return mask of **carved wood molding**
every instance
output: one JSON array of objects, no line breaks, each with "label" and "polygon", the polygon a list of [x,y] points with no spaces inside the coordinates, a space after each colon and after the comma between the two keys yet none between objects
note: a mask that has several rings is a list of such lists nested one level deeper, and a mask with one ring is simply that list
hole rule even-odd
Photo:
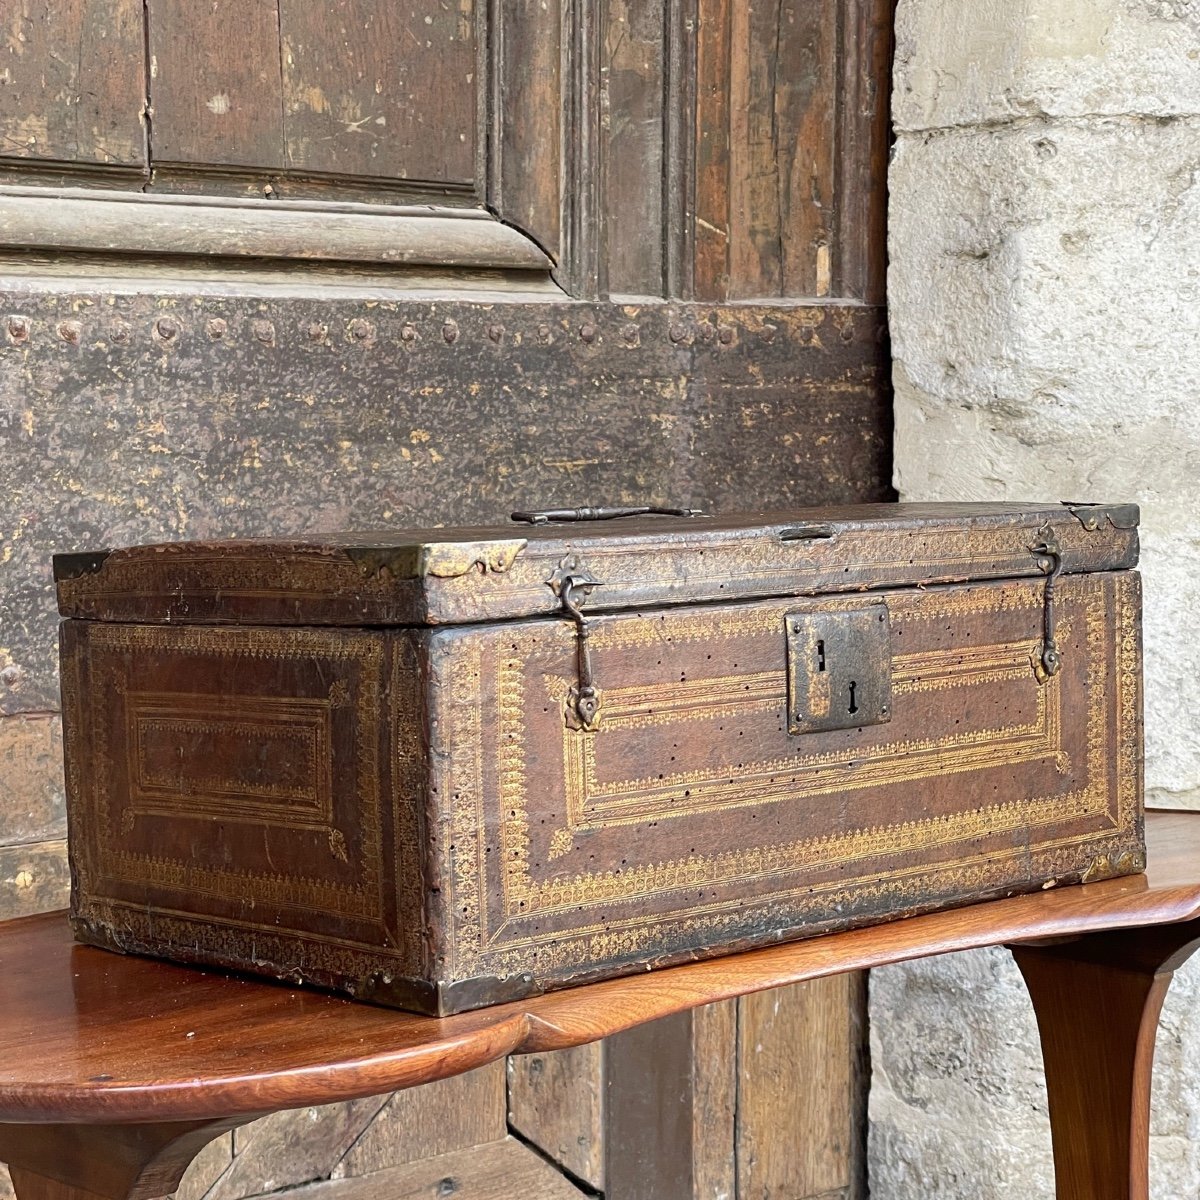
[{"label": "carved wood molding", "polygon": [[465,267],[545,272],[550,264],[546,255],[530,240],[482,210],[294,201],[256,202],[230,198],[163,195],[80,189],[26,187],[0,187],[0,240],[5,246],[88,252],[315,260],[410,266]]}]

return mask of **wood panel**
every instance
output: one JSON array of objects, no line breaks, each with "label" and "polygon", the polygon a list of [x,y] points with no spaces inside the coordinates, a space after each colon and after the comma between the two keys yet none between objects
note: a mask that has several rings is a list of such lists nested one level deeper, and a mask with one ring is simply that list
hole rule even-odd
[{"label": "wood panel", "polygon": [[711,1200],[720,1197],[742,1200],[738,1193],[736,1162],[736,1118],[738,1103],[737,1040],[740,1001],[726,1001],[694,1010],[692,1024],[693,1052],[692,1156],[693,1200]]},{"label": "wood panel", "polygon": [[144,99],[144,62],[141,0],[9,0],[0,30],[0,157],[31,161],[75,162],[108,167],[142,169],[146,166],[141,118]]},{"label": "wood panel", "polygon": [[738,297],[828,296],[832,289],[839,72],[838,33],[842,0],[819,0],[800,6],[784,0],[752,5],[730,5],[724,0],[700,0],[699,96],[697,109],[698,163],[697,215],[704,235],[698,234],[697,287],[699,294]]},{"label": "wood panel", "polygon": [[380,1112],[388,1098],[376,1097],[364,1100],[276,1113],[232,1133],[234,1155],[205,1190],[206,1200],[239,1200],[325,1178]]},{"label": "wood panel", "polygon": [[[834,1194],[841,1200],[865,1196],[864,1112],[866,1073],[859,1051],[866,1001],[861,978],[853,975],[686,1011],[610,1038],[581,1059],[576,1049],[510,1060],[510,1124],[556,1163],[587,1165],[571,1174],[615,1200],[817,1200]],[[582,1084],[603,1094],[603,1106],[586,1125],[576,1110]],[[583,1161],[570,1143],[583,1134],[592,1139],[591,1154]]]},{"label": "wood panel", "polygon": [[665,294],[665,112],[667,72],[667,13],[665,0],[609,0],[603,32],[602,85],[604,195],[603,202],[607,240],[605,291],[655,297]]},{"label": "wood panel", "polygon": [[491,1144],[413,1162],[366,1175],[311,1184],[288,1192],[289,1200],[443,1200],[452,1196],[457,1200],[578,1200],[590,1193],[580,1191],[535,1152],[510,1137]]},{"label": "wood panel", "polygon": [[209,1190],[228,1168],[233,1158],[233,1139],[231,1133],[225,1133],[208,1144],[196,1157],[186,1171],[177,1190],[173,1194],[174,1200],[204,1200]]},{"label": "wood panel", "polygon": [[606,1198],[613,1200],[693,1200],[694,1062],[692,1013],[685,1012],[622,1032],[608,1040],[606,1047]]},{"label": "wood panel", "polygon": [[738,1043],[739,1082],[736,1133],[737,1176],[740,1197],[819,1197],[831,1193],[844,1194],[855,1182],[857,1150],[854,1024],[855,976],[842,976],[742,998]]},{"label": "wood panel", "polygon": [[604,1192],[604,1044],[598,1042],[564,1051],[541,1055],[517,1056],[508,1060],[508,1119],[511,1128],[574,1177],[600,1192]]},{"label": "wood panel", "polygon": [[284,167],[283,108],[277,0],[218,0],[182,5],[175,0],[148,0],[148,35],[151,67],[150,96],[153,109],[152,152],[155,166],[184,164],[195,167],[239,167],[270,173]]},{"label": "wood panel", "polygon": [[535,0],[506,0],[495,8],[496,21],[491,40],[490,148],[489,201],[504,218],[531,237],[559,264],[563,259],[563,199],[564,39],[563,5]]},{"label": "wood panel", "polygon": [[446,182],[472,187],[475,181],[477,68],[474,0],[403,0],[344,0],[336,6],[305,0],[278,0],[283,62],[286,163],[292,170],[363,177]]},{"label": "wood panel", "polygon": [[501,1060],[475,1071],[395,1094],[337,1163],[334,1173],[337,1178],[369,1174],[400,1163],[415,1161],[494,1142],[507,1136],[506,1067]]},{"label": "wood panel", "polygon": [[834,277],[839,294],[858,298],[869,304],[882,304],[886,297],[887,174],[891,141],[890,82],[895,43],[894,18],[896,0],[852,0],[844,17],[841,61],[847,78],[838,133],[839,205]]},{"label": "wood panel", "polygon": [[732,60],[729,51],[735,0],[697,0],[696,76],[698,81],[696,102],[694,295],[699,298],[724,298],[730,294],[730,248],[731,230],[730,185]]}]

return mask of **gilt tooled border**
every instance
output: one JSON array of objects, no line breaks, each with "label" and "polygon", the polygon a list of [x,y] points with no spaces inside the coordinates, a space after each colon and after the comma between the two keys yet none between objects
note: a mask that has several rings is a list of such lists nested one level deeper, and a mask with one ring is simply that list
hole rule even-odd
[{"label": "gilt tooled border", "polygon": [[[854,562],[856,574],[871,578],[875,585],[911,586],[915,560],[932,578],[982,578],[985,571],[995,572],[995,582],[1012,577],[1027,563],[1031,576],[1037,568],[1032,554],[1023,549],[1023,543],[1036,541],[1037,527],[1031,523],[1024,538],[1009,525],[995,528],[938,528],[932,531],[913,531],[917,552],[897,554],[895,547],[908,531],[879,529],[846,529],[839,534],[836,563],[832,564],[815,557],[786,562],[779,541],[765,528],[760,537],[733,536],[720,542],[705,542],[705,575],[718,582],[723,564],[729,564],[724,574],[741,585],[749,581],[792,583],[801,591],[806,583],[828,577],[840,562]],[[633,579],[640,588],[664,593],[694,572],[696,548],[664,545],[661,538],[648,536],[642,540],[589,546],[584,554],[587,567],[600,580]],[[535,555],[519,556],[510,569],[506,597],[511,604],[523,600],[538,606],[545,597],[546,560]],[[799,548],[812,543],[792,543]]]},{"label": "gilt tooled border", "polygon": [[[783,800],[794,794],[786,782],[775,784],[775,776],[808,771],[846,762],[845,752],[771,759],[748,763],[735,781],[726,770],[714,769],[621,780],[601,786],[596,779],[596,737],[564,726],[563,755],[566,765],[568,831],[695,815],[701,812]],[[965,772],[1053,756],[1061,735],[1061,690],[1053,680],[1049,686],[1037,689],[1035,717],[1029,722],[903,742],[888,741],[854,754],[854,770],[821,784],[811,778],[802,784],[805,795],[813,796],[851,789],[889,786],[925,778],[928,755],[954,750],[954,761],[939,768],[944,772]],[[1040,644],[1031,642],[974,648],[977,664],[985,650],[993,652],[986,665],[1003,668],[972,670],[968,663],[957,676],[932,674],[939,664],[958,666],[963,656],[954,649],[897,657],[897,674],[926,672],[894,685],[893,695],[948,686],[964,687],[1004,679],[1033,678],[1029,665]],[[627,728],[652,723],[665,712],[667,719],[678,719],[669,704],[669,686],[660,690],[636,688],[605,691],[606,725]],[[754,708],[777,712],[787,693],[779,686],[768,696],[759,699],[751,688],[744,689],[752,701],[728,712],[742,714]],[[653,718],[620,720],[620,703],[627,694],[634,709],[654,708]],[[667,810],[654,807],[653,797],[681,791],[691,799]],[[1063,617],[1058,626],[1060,641],[1068,641],[1073,620]],[[734,695],[744,676],[719,681]]]},{"label": "gilt tooled border", "polygon": [[[299,653],[319,658],[356,659],[363,673],[355,705],[356,751],[359,767],[359,802],[362,836],[362,880],[356,884],[342,884],[295,874],[200,868],[176,858],[121,850],[114,832],[106,782],[112,768],[105,713],[97,702],[91,724],[97,768],[92,777],[90,792],[97,831],[97,883],[107,878],[135,886],[157,886],[225,900],[246,897],[263,904],[323,914],[334,912],[384,925],[385,868],[382,858],[382,797],[377,745],[383,656],[381,637],[343,637],[332,631],[317,633],[294,629],[189,627],[185,628],[93,624],[87,630],[89,662],[95,670],[95,651],[107,649],[191,653],[222,657],[290,658]],[[263,929],[279,932],[275,925],[261,925]]]},{"label": "gilt tooled border", "polygon": [[[1103,689],[1090,686],[1088,770],[1091,786],[1048,801],[1014,802],[977,814],[963,814],[960,818],[988,833],[1010,824],[1011,828],[1059,824],[1068,817],[1109,814],[1111,824],[1121,836],[1129,830],[1136,811],[1135,750],[1130,750],[1127,719],[1118,726],[1120,761],[1118,795],[1110,798],[1104,785],[1105,715]],[[559,934],[520,938],[483,948],[472,934],[461,967],[501,973],[509,965],[527,964],[527,949],[536,945],[540,969],[551,970],[589,961],[589,938],[623,938],[622,928],[664,923],[662,917],[652,915]],[[914,868],[920,878],[934,870],[943,878],[953,869],[964,885],[976,890],[997,882],[1009,857],[1041,864],[1048,877],[1078,870],[1083,856],[1091,857],[1109,843],[1092,832],[1043,843],[1030,860],[1028,851],[989,854],[979,864],[960,863],[942,868]],[[665,881],[675,886],[687,886],[708,876],[701,862],[654,864],[640,872],[621,876],[615,893],[607,876],[579,876],[563,882],[551,900],[558,906],[630,898]],[[505,736],[501,720],[500,763],[504,809],[504,829],[515,833],[517,840],[501,841],[508,884],[527,878],[528,834],[523,822],[524,799],[511,784],[519,777],[523,793],[523,768],[519,736]],[[942,598],[950,603],[932,604],[929,593],[911,617],[941,616],[951,611],[994,611],[998,608],[1037,608],[1041,590],[1034,584],[999,584]],[[1094,672],[1098,659],[1109,660],[1114,635],[1095,590],[1104,591],[1103,582],[1095,578],[1073,584],[1094,594],[1082,596],[1086,604],[1090,673]],[[913,833],[934,834],[931,842],[959,841],[970,833],[942,828],[948,819],[935,818],[897,828],[860,831],[859,836],[872,842],[876,853],[894,851],[897,844],[911,845]],[[690,930],[714,933],[739,919],[738,914],[707,911],[669,920],[672,929],[682,937]],[[1136,688],[1136,643],[1134,639],[1134,661],[1119,664],[1117,685],[1125,718],[1130,686]],[[1137,637],[1128,604],[1117,604],[1114,616],[1126,640]],[[888,895],[899,901],[914,893],[903,872],[885,887]],[[460,852],[455,873],[461,882],[472,865],[478,881],[483,860]],[[842,894],[859,898],[881,884],[859,879]],[[509,680],[498,680],[498,689],[513,712],[520,714],[519,697],[508,690]],[[789,847],[784,849],[792,867],[804,847]],[[823,908],[837,901],[823,888],[818,895]],[[1118,836],[1111,839],[1114,850],[1129,845]],[[1117,584],[1122,597],[1128,589],[1128,579]],[[788,900],[788,894],[775,894],[772,903]],[[522,913],[535,911],[527,900]],[[504,929],[492,931],[493,944]],[[1110,812],[1109,800],[1115,800],[1116,814]],[[795,893],[814,895],[805,886]]]}]

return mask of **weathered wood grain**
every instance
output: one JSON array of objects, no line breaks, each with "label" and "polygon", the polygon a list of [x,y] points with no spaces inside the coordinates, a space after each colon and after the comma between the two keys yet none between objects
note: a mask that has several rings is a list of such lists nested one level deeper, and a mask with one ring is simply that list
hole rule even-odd
[{"label": "weathered wood grain", "polygon": [[187,1169],[177,1189],[172,1195],[172,1200],[204,1200],[209,1190],[227,1169],[233,1158],[233,1134],[226,1133],[209,1143],[196,1157]]},{"label": "weathered wood grain", "polygon": [[387,1097],[373,1097],[341,1105],[330,1105],[276,1113],[235,1131],[232,1136],[235,1154],[207,1189],[205,1200],[241,1200],[245,1197],[281,1190],[328,1177],[333,1167],[362,1134],[386,1102]]},{"label": "weathered wood grain", "polygon": [[564,24],[562,6],[534,0],[509,0],[496,8],[497,23],[492,35],[492,88],[490,99],[491,154],[489,200],[502,217],[533,238],[557,263],[563,261],[562,210],[564,94],[563,79]]},{"label": "weathered wood grain", "polygon": [[511,1128],[574,1176],[602,1193],[605,1189],[604,1176],[605,1133],[604,1116],[604,1062],[603,1043],[594,1043],[578,1048],[546,1054],[513,1057],[508,1060],[508,1118]]},{"label": "weathered wood grain", "polygon": [[890,108],[892,59],[894,54],[894,13],[897,0],[850,0],[843,16],[843,45],[839,69],[841,96],[837,154],[839,173],[834,292],[870,303],[883,303],[886,293],[887,172],[891,137]]},{"label": "weathered wood grain", "polygon": [[269,173],[284,166],[283,111],[277,0],[219,0],[183,6],[169,0],[149,0],[147,7],[151,73],[150,96],[153,108],[152,149],[155,167],[170,163],[198,166],[239,166]]},{"label": "weathered wood grain", "polygon": [[0,245],[54,250],[254,259],[309,260],[450,268],[485,268],[535,272],[528,284],[536,292],[542,284],[549,260],[532,242],[480,209],[383,207],[349,203],[276,202],[269,205],[242,205],[226,199],[84,191],[80,189],[49,190],[16,186],[0,189]]},{"label": "weathered wood grain", "polygon": [[693,1083],[694,1061],[691,1012],[683,1012],[618,1033],[606,1042],[606,1194],[617,1200],[693,1200]]},{"label": "weathered wood grain", "polygon": [[825,296],[831,291],[831,221],[834,197],[838,9],[842,0],[827,0],[801,5],[775,0],[771,3],[734,6],[730,27],[731,76],[730,81],[730,293],[732,297]]},{"label": "weathered wood grain", "polygon": [[725,1001],[693,1010],[693,1096],[691,1140],[692,1148],[693,1200],[710,1200],[716,1196],[737,1200],[736,1145],[736,1123],[738,1082],[737,1035],[739,1001]]},{"label": "weathered wood grain", "polygon": [[665,238],[664,213],[666,177],[665,127],[667,15],[665,0],[615,0],[606,7],[601,70],[604,143],[602,158],[605,173],[602,209],[604,225],[606,283],[608,292],[658,297],[665,294]]},{"label": "weathered wood grain", "polygon": [[143,170],[146,166],[142,113],[145,93],[141,0],[9,0],[0,32],[0,157],[31,161],[48,160]]},{"label": "weathered wood grain", "polygon": [[576,1200],[589,1194],[576,1189],[550,1164],[514,1138],[507,1138],[490,1144],[417,1161],[366,1175],[312,1184],[287,1193],[296,1200],[443,1200],[451,1195],[457,1200],[514,1200],[527,1197],[533,1200]]},{"label": "weathered wood grain", "polygon": [[732,213],[730,208],[731,58],[729,46],[733,8],[732,0],[697,0],[696,164],[694,291],[697,299],[718,300],[729,297],[729,263]]},{"label": "weathered wood grain", "polygon": [[849,1188],[854,1175],[855,1083],[853,1070],[852,1019],[853,980],[848,975],[742,998],[738,1043],[739,1077],[736,1156],[739,1200],[770,1196],[815,1197]]},{"label": "weathered wood grain", "polygon": [[292,169],[329,174],[435,181],[475,188],[477,67],[474,0],[410,0],[400,5],[388,0],[345,0],[332,8],[302,0],[278,0],[282,46],[286,164]]},{"label": "weathered wood grain", "polygon": [[506,1071],[504,1062],[495,1062],[481,1069],[394,1094],[351,1148],[338,1162],[333,1173],[335,1178],[365,1175],[402,1163],[409,1163],[494,1142],[506,1136]]}]

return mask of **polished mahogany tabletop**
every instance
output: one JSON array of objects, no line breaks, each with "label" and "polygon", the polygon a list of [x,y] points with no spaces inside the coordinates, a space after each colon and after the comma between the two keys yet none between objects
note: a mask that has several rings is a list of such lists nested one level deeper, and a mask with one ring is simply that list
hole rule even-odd
[{"label": "polished mahogany tabletop", "polygon": [[1148,874],[1083,886],[1067,887],[614,980],[440,1020],[381,1009],[323,994],[73,945],[65,915],[59,912],[0,924],[0,1121],[11,1122],[116,1122],[190,1120],[264,1112],[377,1094],[466,1071],[514,1052],[544,1051],[578,1045],[687,1008],[803,980],[964,949],[1187,921],[1200,917],[1200,814],[1152,813],[1148,820],[1150,851]]}]

